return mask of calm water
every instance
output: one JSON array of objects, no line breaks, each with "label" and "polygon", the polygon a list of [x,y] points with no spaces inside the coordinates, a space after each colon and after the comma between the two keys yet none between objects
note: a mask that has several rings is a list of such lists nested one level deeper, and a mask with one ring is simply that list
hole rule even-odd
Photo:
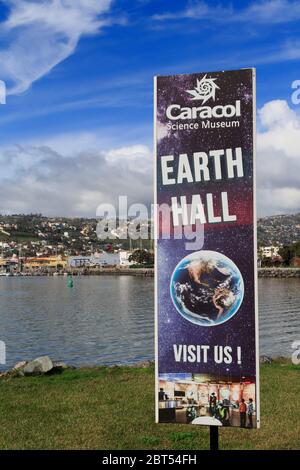
[{"label": "calm water", "polygon": [[[28,359],[47,354],[56,359],[77,365],[94,364],[130,363],[153,358],[153,278],[142,278],[130,276],[96,276],[75,278],[73,290],[66,287],[66,277],[0,278],[0,339],[6,341],[7,353],[7,367],[11,366],[19,360]],[[288,280],[266,279],[259,282],[260,326],[261,354],[290,356],[292,340],[300,339],[299,286],[300,280]]]},{"label": "calm water", "polygon": [[260,348],[261,354],[266,354],[272,356],[282,356],[291,357],[292,350],[291,346],[294,340],[300,340],[300,279],[259,279],[259,287],[258,291],[259,297],[259,320],[260,342]]}]

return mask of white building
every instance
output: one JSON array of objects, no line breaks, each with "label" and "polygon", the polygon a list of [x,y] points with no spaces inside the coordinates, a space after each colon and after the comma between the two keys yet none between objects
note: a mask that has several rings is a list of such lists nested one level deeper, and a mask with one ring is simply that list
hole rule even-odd
[{"label": "white building", "polygon": [[131,252],[129,251],[121,251],[119,252],[120,260],[120,265],[123,266],[129,266],[134,263],[132,262],[131,261],[130,263],[129,258],[131,254]]},{"label": "white building", "polygon": [[275,246],[266,246],[260,248],[260,252],[262,256],[262,257],[271,258],[274,256],[277,256],[279,253],[279,248],[281,247]]},{"label": "white building", "polygon": [[106,252],[96,253],[90,256],[74,256],[68,258],[68,265],[71,267],[93,267],[97,266],[101,267],[110,266],[123,266],[125,267],[131,264],[129,261],[130,252],[125,251],[116,252],[112,253]]}]

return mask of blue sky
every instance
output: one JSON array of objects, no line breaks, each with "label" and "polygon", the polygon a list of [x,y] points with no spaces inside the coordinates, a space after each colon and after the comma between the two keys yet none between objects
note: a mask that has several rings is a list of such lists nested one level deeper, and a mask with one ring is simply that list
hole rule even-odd
[{"label": "blue sky", "polygon": [[300,78],[300,1],[282,0],[230,2],[119,0],[62,0],[28,1],[7,0],[0,2],[0,78],[6,82],[8,92],[6,105],[0,105],[0,157],[2,169],[0,196],[0,211],[21,212],[39,211],[51,215],[94,215],[98,204],[115,201],[117,194],[128,194],[131,201],[152,202],[152,155],[153,75],[208,71],[255,66],[257,71],[258,141],[258,207],[260,215],[298,211],[300,207],[300,182],[294,174],[300,174],[298,143],[300,135],[299,107],[291,102],[291,83]]}]

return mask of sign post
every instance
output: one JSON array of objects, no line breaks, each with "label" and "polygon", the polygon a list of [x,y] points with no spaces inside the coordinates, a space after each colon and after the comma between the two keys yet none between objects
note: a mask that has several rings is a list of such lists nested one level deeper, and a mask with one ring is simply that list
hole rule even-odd
[{"label": "sign post", "polygon": [[211,451],[215,451],[219,450],[219,444],[218,427],[216,426],[210,426],[210,449]]},{"label": "sign post", "polygon": [[255,181],[255,69],[233,70],[170,76],[155,77],[155,150],[156,262],[155,297],[156,323],[156,421],[162,423],[202,424],[210,426],[210,443],[213,450],[218,449],[218,427],[229,426],[256,428],[260,426],[258,345]]}]

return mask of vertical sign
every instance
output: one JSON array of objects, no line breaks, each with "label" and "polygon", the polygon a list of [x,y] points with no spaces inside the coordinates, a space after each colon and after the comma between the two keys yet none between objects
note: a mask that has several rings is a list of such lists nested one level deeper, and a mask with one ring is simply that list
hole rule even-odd
[{"label": "vertical sign", "polygon": [[222,426],[259,427],[259,392],[256,255],[255,174],[254,170],[255,158],[254,136],[255,132],[255,69],[244,69],[232,71],[200,73],[185,75],[155,77],[155,129],[156,167],[155,171],[157,212],[156,223],[156,413],[157,422],[187,423]]}]

